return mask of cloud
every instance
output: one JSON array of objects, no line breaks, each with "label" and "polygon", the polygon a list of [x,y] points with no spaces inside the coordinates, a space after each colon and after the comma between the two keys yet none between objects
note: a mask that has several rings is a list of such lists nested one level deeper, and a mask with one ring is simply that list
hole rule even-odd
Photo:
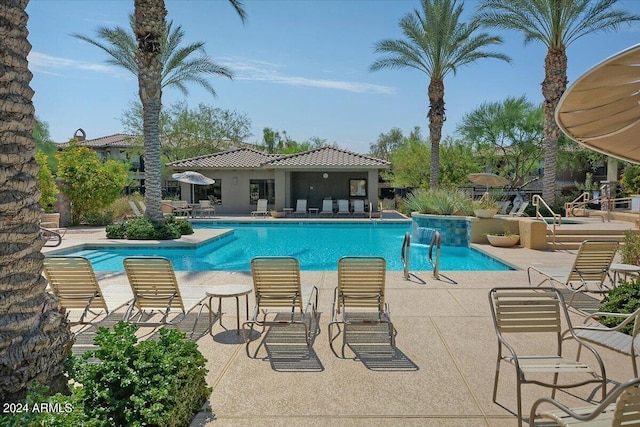
[{"label": "cloud", "polygon": [[312,87],[338,90],[359,93],[395,94],[395,89],[391,87],[361,82],[326,79],[316,79],[298,76],[293,76],[284,74],[279,71],[284,65],[264,61],[250,60],[241,60],[233,58],[221,58],[221,62],[227,67],[233,70],[235,74],[234,79],[239,80],[263,81],[294,86]]},{"label": "cloud", "polygon": [[78,70],[102,73],[109,74],[116,77],[122,77],[125,75],[122,70],[117,69],[116,67],[104,64],[100,64],[59,57],[56,57],[33,51],[28,56],[29,65],[31,70],[47,74],[56,75],[61,75],[71,70]]}]

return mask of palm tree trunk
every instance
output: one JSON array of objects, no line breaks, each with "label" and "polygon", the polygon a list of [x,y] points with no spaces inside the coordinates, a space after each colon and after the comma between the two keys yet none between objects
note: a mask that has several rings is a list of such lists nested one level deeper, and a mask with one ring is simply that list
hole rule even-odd
[{"label": "palm tree trunk", "polygon": [[439,147],[442,135],[442,129],[445,118],[444,83],[442,80],[432,78],[428,89],[428,93],[430,104],[428,115],[431,147],[430,176],[430,188],[437,188],[439,184]]},{"label": "palm tree trunk", "polygon": [[2,71],[0,81],[0,338],[0,402],[23,400],[29,384],[33,381],[49,385],[54,392],[65,388],[66,382],[63,375],[63,365],[73,342],[67,319],[56,298],[46,291],[47,282],[42,275],[43,256],[40,251],[45,241],[40,235],[39,224],[41,213],[38,203],[40,197],[35,178],[38,168],[35,158],[35,141],[32,136],[36,124],[32,102],[33,92],[29,85],[32,75],[28,69],[27,55],[32,48],[27,39],[27,0],[3,0],[0,4],[0,67]]},{"label": "palm tree trunk", "polygon": [[557,144],[560,134],[560,130],[555,120],[555,110],[561,97],[566,90],[567,82],[567,58],[565,48],[560,49],[550,49],[545,58],[545,78],[542,84],[542,93],[544,97],[544,144],[545,148],[544,163],[543,192],[543,198],[551,207],[555,202],[556,163],[557,159]]},{"label": "palm tree trunk", "polygon": [[135,0],[134,7],[135,34],[138,42],[138,50],[136,54],[136,60],[138,68],[139,94],[143,109],[144,152],[145,160],[145,197],[147,206],[146,215],[155,220],[162,221],[163,217],[161,209],[161,156],[159,120],[161,108],[161,99],[162,93],[161,86],[162,64],[160,60],[162,39],[166,26],[165,20],[167,12],[163,0]]}]

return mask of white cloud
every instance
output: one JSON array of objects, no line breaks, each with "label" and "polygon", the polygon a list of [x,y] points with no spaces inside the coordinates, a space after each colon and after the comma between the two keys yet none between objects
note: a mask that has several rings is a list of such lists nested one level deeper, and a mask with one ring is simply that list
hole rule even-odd
[{"label": "white cloud", "polygon": [[59,57],[56,57],[33,51],[28,56],[29,65],[31,70],[47,74],[60,75],[71,70],[78,70],[102,73],[109,74],[115,77],[122,77],[125,75],[123,71],[116,68],[116,67],[104,64],[100,64]]},{"label": "white cloud", "polygon": [[221,62],[227,67],[233,70],[235,74],[234,79],[239,80],[264,81],[294,86],[315,87],[361,93],[368,93],[391,94],[395,93],[395,89],[391,87],[361,82],[326,79],[316,79],[298,76],[292,76],[281,73],[277,70],[284,67],[279,64],[264,61],[248,60],[243,60],[232,58],[221,58]]}]

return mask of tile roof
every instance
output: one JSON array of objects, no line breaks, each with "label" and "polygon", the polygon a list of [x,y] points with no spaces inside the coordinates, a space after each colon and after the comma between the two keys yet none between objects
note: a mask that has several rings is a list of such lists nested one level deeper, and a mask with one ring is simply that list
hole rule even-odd
[{"label": "tile roof", "polygon": [[167,166],[176,169],[203,168],[203,169],[234,168],[259,168],[265,163],[274,158],[276,155],[265,153],[257,150],[246,148],[238,148],[240,149],[231,150],[193,158],[175,161],[167,164]]},{"label": "tile roof", "polygon": [[[78,146],[85,146],[93,148],[106,148],[111,147],[122,148],[126,148],[142,144],[141,136],[118,133],[115,134],[93,139],[88,139],[78,142]],[[60,147],[64,147],[69,145],[69,142],[60,144]]]},{"label": "tile roof", "polygon": [[269,154],[253,149],[244,148],[226,151],[204,156],[176,161],[166,165],[175,169],[193,169],[197,168],[206,169],[237,168],[268,168],[313,167],[355,167],[378,168],[388,168],[391,164],[384,160],[332,147],[323,147],[318,149],[287,155]]},{"label": "tile roof", "polygon": [[312,150],[295,154],[282,156],[269,162],[269,166],[273,166],[277,167],[284,166],[312,167],[316,166],[327,167],[337,167],[352,166],[369,167],[388,168],[391,164],[384,160],[364,155],[333,147],[328,146]]}]

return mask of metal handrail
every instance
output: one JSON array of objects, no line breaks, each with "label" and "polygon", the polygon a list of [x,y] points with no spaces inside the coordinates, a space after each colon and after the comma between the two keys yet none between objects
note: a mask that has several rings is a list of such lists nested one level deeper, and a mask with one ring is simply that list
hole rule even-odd
[{"label": "metal handrail", "polygon": [[406,232],[404,238],[401,251],[401,258],[404,269],[403,276],[405,280],[409,280],[409,271],[410,249],[410,244],[411,236],[409,232]]},{"label": "metal handrail", "polygon": [[[433,274],[436,279],[439,279],[439,266],[440,260],[441,238],[440,234],[436,229],[434,231],[430,245],[429,252],[429,260],[433,268]],[[436,247],[436,260],[434,264],[432,254],[433,250],[434,244]]]},{"label": "metal handrail", "polygon": [[[556,226],[559,226],[562,222],[562,216],[554,212],[542,198],[540,195],[533,195],[532,199],[532,203],[536,208],[536,219],[540,219],[546,224],[546,228],[551,232],[552,236],[552,244],[555,249],[556,242]],[[552,220],[551,224],[546,223],[544,216],[540,212],[540,206],[545,207],[551,214]]]},{"label": "metal handrail", "polygon": [[[596,202],[601,203],[606,203],[608,207],[612,200],[616,200],[617,199],[600,198],[594,199],[590,199],[590,194],[587,192],[583,192],[582,194],[572,201],[568,202],[564,205],[567,216],[575,216],[575,209],[580,208],[586,208],[588,204]],[[599,216],[604,223],[605,217],[603,213],[599,213],[595,212],[593,216]],[[607,215],[607,221],[610,221],[609,215]]]}]

